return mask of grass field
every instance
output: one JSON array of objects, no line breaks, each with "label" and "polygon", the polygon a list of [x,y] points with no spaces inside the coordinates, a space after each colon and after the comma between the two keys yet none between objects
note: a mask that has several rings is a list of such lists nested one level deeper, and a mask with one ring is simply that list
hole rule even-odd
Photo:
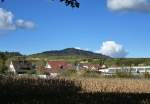
[{"label": "grass field", "polygon": [[150,104],[150,80],[146,79],[124,79],[106,78],[102,78],[98,79],[96,78],[68,79],[47,79],[29,78],[10,77],[0,76],[0,97],[2,104]]}]

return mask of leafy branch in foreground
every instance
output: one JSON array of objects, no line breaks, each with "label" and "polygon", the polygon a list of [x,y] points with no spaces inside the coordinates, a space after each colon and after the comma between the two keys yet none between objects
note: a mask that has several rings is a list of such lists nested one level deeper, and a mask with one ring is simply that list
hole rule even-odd
[{"label": "leafy branch in foreground", "polygon": [[60,2],[64,2],[66,5],[67,6],[71,6],[72,8],[76,7],[79,8],[80,4],[77,0],[60,0]]},{"label": "leafy branch in foreground", "polygon": [[[66,6],[71,6],[72,8],[77,7],[75,8],[79,8],[80,4],[77,0],[60,0],[60,2],[64,2]],[[1,2],[4,2],[6,0],[1,0]]]}]

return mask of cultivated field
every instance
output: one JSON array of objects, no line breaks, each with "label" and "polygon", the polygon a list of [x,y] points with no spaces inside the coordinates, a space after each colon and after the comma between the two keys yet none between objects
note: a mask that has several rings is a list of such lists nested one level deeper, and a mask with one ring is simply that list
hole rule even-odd
[{"label": "cultivated field", "polygon": [[128,93],[150,93],[150,79],[129,79],[121,78],[123,79],[115,78],[104,78],[96,79],[98,78],[93,79],[89,78],[90,79],[81,79],[75,80],[75,82],[79,82],[79,83],[81,87],[84,92],[114,92],[121,93],[119,92]]},{"label": "cultivated field", "polygon": [[95,78],[69,79],[48,79],[30,78],[8,77],[0,76],[0,97],[2,104],[150,104],[150,80],[146,79],[125,79],[105,78],[101,78],[99,79]]}]

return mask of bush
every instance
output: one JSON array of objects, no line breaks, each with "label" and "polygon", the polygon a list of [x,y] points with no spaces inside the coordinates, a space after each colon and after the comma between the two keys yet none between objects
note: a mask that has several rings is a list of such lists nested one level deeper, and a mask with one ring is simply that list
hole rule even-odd
[{"label": "bush", "polygon": [[133,78],[135,76],[131,74],[133,73],[128,72],[117,72],[116,75],[116,77],[121,78]]},{"label": "bush", "polygon": [[30,70],[26,73],[29,74],[36,74],[37,73],[36,70]]},{"label": "bush", "polygon": [[97,78],[100,77],[100,73],[96,71],[85,71],[82,76],[85,77],[93,78]]},{"label": "bush", "polygon": [[67,69],[69,70],[64,70],[60,72],[59,76],[62,77],[72,77],[76,75],[77,75],[77,71],[73,69]]},{"label": "bush", "polygon": [[0,74],[6,74],[8,69],[6,66],[2,67],[0,70]]}]

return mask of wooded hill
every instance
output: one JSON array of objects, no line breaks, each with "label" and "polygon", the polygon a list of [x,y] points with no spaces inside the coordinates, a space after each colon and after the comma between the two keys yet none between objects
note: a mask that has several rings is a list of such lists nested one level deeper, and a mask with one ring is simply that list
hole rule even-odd
[{"label": "wooded hill", "polygon": [[98,58],[96,59],[101,58],[107,59],[111,57],[104,55],[96,53],[89,51],[82,50],[73,48],[68,48],[61,50],[47,51],[40,53],[30,55],[30,57],[36,57],[41,58],[45,57],[45,58],[57,56],[55,57],[64,57],[64,58],[69,57],[72,58],[70,57],[75,57],[79,58],[77,57],[82,58],[80,57],[85,58]]}]

